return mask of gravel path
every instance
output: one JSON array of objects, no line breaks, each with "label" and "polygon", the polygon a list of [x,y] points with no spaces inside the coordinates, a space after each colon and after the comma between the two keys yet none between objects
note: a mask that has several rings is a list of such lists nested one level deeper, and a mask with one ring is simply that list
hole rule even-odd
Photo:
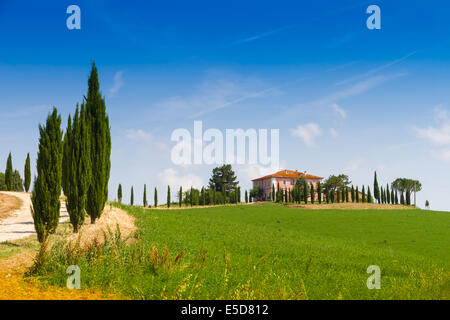
[{"label": "gravel path", "polygon": [[[3,192],[2,193],[14,196],[21,199],[23,203],[21,208],[17,210],[9,217],[1,221],[0,222],[0,242],[19,239],[35,234],[34,223],[32,218],[31,209],[32,202],[31,201],[31,194],[22,192]],[[69,219],[68,213],[66,208],[65,201],[61,201],[60,222],[64,221]]]}]

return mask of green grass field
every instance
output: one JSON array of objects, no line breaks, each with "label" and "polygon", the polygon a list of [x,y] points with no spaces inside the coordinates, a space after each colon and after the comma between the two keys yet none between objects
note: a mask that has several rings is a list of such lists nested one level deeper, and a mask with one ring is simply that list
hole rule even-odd
[{"label": "green grass field", "polygon": [[[61,244],[48,252],[40,267],[34,273],[50,283],[65,286],[67,264],[77,263],[82,269],[82,286],[99,288],[108,292],[116,292],[135,299],[449,299],[450,213],[419,210],[315,210],[289,208],[273,204],[264,204],[176,210],[151,210],[133,207],[120,206],[135,216],[139,231],[134,244],[126,245],[119,241],[110,241],[104,246],[94,245],[82,252],[77,253]],[[378,265],[381,269],[381,289],[369,290],[365,284],[369,275],[366,271],[369,265]]]}]

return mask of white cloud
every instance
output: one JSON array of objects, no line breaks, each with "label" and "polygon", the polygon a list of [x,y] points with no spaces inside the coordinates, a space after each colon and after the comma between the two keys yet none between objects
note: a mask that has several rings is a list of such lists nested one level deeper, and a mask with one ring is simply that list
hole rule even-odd
[{"label": "white cloud", "polygon": [[331,106],[331,107],[337,115],[343,119],[345,119],[347,117],[347,113],[336,103],[333,103]]},{"label": "white cloud", "polygon": [[148,142],[153,140],[153,136],[152,134],[141,129],[136,130],[134,129],[128,129],[130,130],[126,130],[125,134],[127,138],[131,140],[136,141]]},{"label": "white cloud", "polygon": [[195,188],[200,188],[203,186],[203,182],[202,178],[192,173],[189,173],[185,175],[180,175],[175,169],[171,168],[167,168],[162,172],[158,174],[158,178],[161,183],[166,186],[168,185],[173,187],[177,187],[181,186],[185,190],[189,189],[191,186]]},{"label": "white cloud", "polygon": [[294,137],[298,137],[302,139],[308,146],[312,146],[314,138],[315,138],[321,135],[321,131],[319,127],[316,123],[309,123],[304,125],[300,125],[295,129],[291,129],[291,133]]},{"label": "white cloud", "polygon": [[331,128],[330,131],[331,136],[334,138],[338,137],[339,133],[333,128]]},{"label": "white cloud", "polygon": [[123,76],[122,78],[123,73],[122,71],[118,71],[114,76],[114,81],[113,86],[109,89],[109,93],[111,97],[115,95],[123,86],[124,85]]}]

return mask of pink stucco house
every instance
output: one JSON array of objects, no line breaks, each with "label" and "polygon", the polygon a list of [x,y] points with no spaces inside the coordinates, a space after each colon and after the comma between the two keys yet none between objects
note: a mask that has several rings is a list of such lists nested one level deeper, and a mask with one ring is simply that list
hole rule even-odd
[{"label": "pink stucco house", "polygon": [[[279,184],[280,189],[287,190],[292,190],[295,185],[297,178],[303,177],[307,180],[308,184],[312,183],[315,189],[317,187],[317,183],[324,178],[317,176],[309,174],[305,172],[294,171],[290,170],[282,170],[275,173],[265,176],[258,178],[252,180],[253,184],[253,187],[260,187],[263,191],[262,196],[258,199],[254,200],[270,200],[270,194],[272,190],[272,186],[274,186],[276,192]],[[316,197],[315,201],[318,201],[318,194],[316,193],[315,197]]]}]

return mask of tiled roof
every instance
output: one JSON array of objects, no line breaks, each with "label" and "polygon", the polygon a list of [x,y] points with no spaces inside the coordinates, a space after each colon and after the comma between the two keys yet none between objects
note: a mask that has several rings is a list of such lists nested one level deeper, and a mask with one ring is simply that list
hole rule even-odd
[{"label": "tiled roof", "polygon": [[251,180],[253,181],[264,180],[270,178],[289,178],[294,179],[298,178],[303,177],[307,179],[316,179],[320,180],[324,178],[322,177],[316,176],[314,175],[306,174],[306,172],[301,172],[290,170],[282,170],[275,173],[258,178]]}]

